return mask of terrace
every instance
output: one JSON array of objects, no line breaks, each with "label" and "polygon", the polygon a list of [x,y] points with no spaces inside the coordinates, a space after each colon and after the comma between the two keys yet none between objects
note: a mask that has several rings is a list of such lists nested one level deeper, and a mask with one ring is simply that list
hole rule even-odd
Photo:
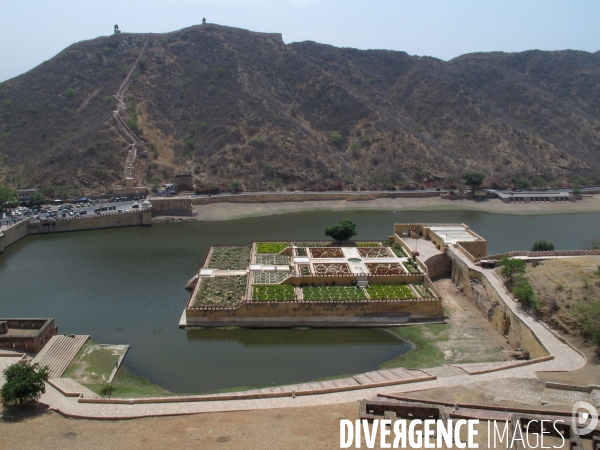
[{"label": "terrace", "polygon": [[384,301],[429,298],[438,297],[423,284],[425,275],[416,263],[409,258],[402,247],[385,241],[336,243],[326,242],[260,242],[245,246],[220,246],[211,248],[203,268],[199,273],[199,281],[192,295],[189,306],[193,308],[237,307],[244,302],[277,302],[298,301],[302,302],[359,301]]}]

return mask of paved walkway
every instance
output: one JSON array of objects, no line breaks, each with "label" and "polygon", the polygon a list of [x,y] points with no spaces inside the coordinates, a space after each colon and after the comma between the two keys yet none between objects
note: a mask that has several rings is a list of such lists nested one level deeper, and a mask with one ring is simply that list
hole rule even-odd
[{"label": "paved walkway", "polygon": [[[474,265],[455,249],[449,248],[463,260],[471,269],[482,273],[503,297],[508,307],[528,325],[555,359],[538,363],[485,373],[470,375],[464,369],[460,370],[446,366],[443,371],[435,370],[435,372],[449,373],[433,380],[361,389],[319,394],[293,396],[292,391],[297,389],[299,385],[284,386],[263,394],[274,395],[279,391],[280,397],[245,399],[224,399],[236,394],[224,394],[222,400],[217,396],[210,396],[211,400],[184,402],[175,400],[168,403],[142,403],[128,404],[126,400],[120,404],[104,403],[79,403],[77,398],[67,397],[49,384],[41,400],[53,409],[70,416],[79,417],[112,419],[227,411],[323,405],[358,401],[381,394],[391,394],[443,387],[448,388],[485,381],[491,381],[504,378],[524,378],[535,379],[537,371],[560,371],[575,370],[585,365],[586,361],[579,353],[564,343],[542,323],[536,320],[521,310],[517,303],[509,296],[500,280],[495,276],[492,270],[486,270]],[[354,379],[375,380],[376,375],[366,374],[356,375]],[[254,390],[254,394],[261,394],[260,390]],[[238,393],[245,396],[249,393]]]}]

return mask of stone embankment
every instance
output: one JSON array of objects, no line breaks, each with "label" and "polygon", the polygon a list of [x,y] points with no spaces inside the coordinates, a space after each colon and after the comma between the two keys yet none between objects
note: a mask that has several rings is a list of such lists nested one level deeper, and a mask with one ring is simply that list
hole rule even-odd
[{"label": "stone embankment", "polygon": [[152,226],[151,208],[143,208],[138,210],[120,213],[84,216],[79,218],[58,218],[51,220],[36,221],[29,219],[24,220],[0,232],[0,254],[9,246],[28,235],[87,230],[136,226]]}]

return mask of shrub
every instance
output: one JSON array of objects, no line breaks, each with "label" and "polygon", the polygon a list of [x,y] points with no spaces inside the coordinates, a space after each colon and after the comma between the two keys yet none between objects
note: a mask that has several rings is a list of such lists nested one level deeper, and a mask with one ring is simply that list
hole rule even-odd
[{"label": "shrub", "polygon": [[573,194],[576,195],[580,195],[582,192],[583,191],[579,188],[574,188],[572,191]]},{"label": "shrub", "polygon": [[525,273],[526,264],[523,260],[515,259],[511,259],[504,257],[500,262],[502,267],[501,272],[503,276],[509,279],[512,279],[514,275],[521,273]]},{"label": "shrub", "polygon": [[535,311],[539,308],[539,304],[532,286],[524,276],[519,276],[516,280],[512,291],[513,295],[524,305],[529,308]]},{"label": "shrub", "polygon": [[335,131],[331,131],[329,134],[329,140],[330,144],[337,146],[339,146],[343,141],[343,137],[339,132]]},{"label": "shrub", "polygon": [[72,88],[67,88],[65,92],[65,96],[68,98],[70,98],[74,96],[76,91]]},{"label": "shrub", "polygon": [[335,225],[325,228],[324,232],[326,236],[330,237],[337,241],[343,241],[347,240],[351,238],[357,234],[356,230],[356,226],[354,222],[348,219],[344,219],[339,222]]},{"label": "shrub", "polygon": [[110,399],[116,390],[116,388],[110,384],[107,383],[107,384],[103,386],[100,390],[100,395],[107,397]]},{"label": "shrub", "polygon": [[535,242],[534,243],[531,248],[531,251],[553,251],[555,247],[553,243],[542,239]]},{"label": "shrub", "polygon": [[3,406],[7,406],[32,401],[37,401],[43,392],[45,394],[45,382],[49,377],[49,370],[47,366],[40,368],[38,363],[32,365],[17,363],[6,368],[3,373],[4,374],[5,382],[0,391]]},{"label": "shrub", "polygon": [[600,300],[585,304],[581,299],[574,307],[573,311],[575,316],[581,325],[583,334],[587,338],[591,340],[596,346],[600,348]]}]

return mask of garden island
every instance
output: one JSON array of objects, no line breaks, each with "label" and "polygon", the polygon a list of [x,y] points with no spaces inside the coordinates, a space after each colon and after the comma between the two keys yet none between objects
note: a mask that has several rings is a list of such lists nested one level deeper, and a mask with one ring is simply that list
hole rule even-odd
[{"label": "garden island", "polygon": [[437,227],[425,224],[395,224],[393,235],[382,241],[348,241],[353,232],[336,235],[336,229],[354,225],[343,221],[325,231],[337,238],[333,241],[256,242],[240,246],[212,246],[202,267],[187,285],[192,292],[180,322],[181,328],[198,326],[283,327],[309,326],[314,327],[359,327],[388,326],[420,322],[444,322],[444,313],[440,294],[430,279],[428,263],[435,271],[436,255],[420,255],[408,245],[407,240],[422,236],[435,243],[437,251],[450,239],[463,242],[465,246],[483,245],[485,255],[485,240],[469,230],[465,224],[445,224]]}]

